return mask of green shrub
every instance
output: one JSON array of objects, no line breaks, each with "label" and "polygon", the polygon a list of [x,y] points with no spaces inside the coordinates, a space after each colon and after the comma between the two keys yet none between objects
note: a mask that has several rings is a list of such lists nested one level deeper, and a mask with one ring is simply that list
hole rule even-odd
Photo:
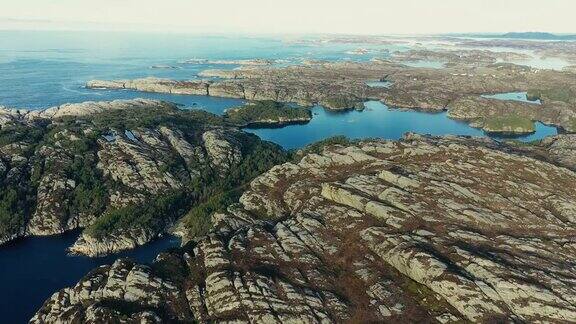
[{"label": "green shrub", "polygon": [[186,207],[186,196],[184,192],[173,192],[165,195],[159,196],[144,204],[127,206],[122,208],[111,210],[105,213],[86,229],[85,233],[96,238],[100,238],[112,233],[122,230],[137,228],[144,228],[154,230],[159,230],[164,227],[170,222],[183,214]]},{"label": "green shrub", "polygon": [[487,119],[484,124],[484,129],[497,132],[502,131],[504,132],[509,131],[513,132],[517,130],[522,130],[522,132],[531,132],[535,131],[534,123],[531,119],[519,116],[502,116],[498,117],[492,117]]},{"label": "green shrub", "polygon": [[240,195],[240,190],[236,189],[227,192],[218,194],[211,196],[208,200],[193,207],[184,217],[182,221],[188,232],[189,237],[196,237],[204,235],[212,228],[211,215],[216,212],[221,212],[226,210],[231,205],[237,202]]},{"label": "green shrub", "polygon": [[17,191],[11,188],[0,190],[0,235],[10,234],[17,230],[23,225],[24,221],[24,216],[21,209],[19,207],[19,201],[20,199]]}]

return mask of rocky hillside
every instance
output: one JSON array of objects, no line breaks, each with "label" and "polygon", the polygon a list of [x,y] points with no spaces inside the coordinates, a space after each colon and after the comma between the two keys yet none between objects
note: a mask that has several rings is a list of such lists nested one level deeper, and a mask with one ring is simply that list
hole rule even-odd
[{"label": "rocky hillside", "polygon": [[146,243],[163,233],[195,204],[237,188],[275,164],[286,160],[286,155],[278,146],[262,142],[255,136],[244,133],[220,117],[200,111],[183,111],[168,103],[146,100],[100,102],[66,105],[41,111],[0,110],[0,244],[20,236],[57,234],[77,228],[86,228],[80,238],[71,248],[72,252],[94,256],[131,248]]},{"label": "rocky hillside", "polygon": [[76,285],[54,294],[32,319],[33,323],[58,322],[214,322],[404,322],[576,322],[576,228],[576,173],[562,160],[549,153],[544,161],[543,152],[574,149],[561,136],[538,146],[510,146],[489,141],[455,137],[433,138],[411,135],[398,142],[372,141],[339,145],[317,146],[297,162],[279,165],[254,180],[236,205],[211,216],[215,229],[203,238],[191,241],[181,249],[161,254],[152,265],[146,267],[124,259],[94,270]]}]

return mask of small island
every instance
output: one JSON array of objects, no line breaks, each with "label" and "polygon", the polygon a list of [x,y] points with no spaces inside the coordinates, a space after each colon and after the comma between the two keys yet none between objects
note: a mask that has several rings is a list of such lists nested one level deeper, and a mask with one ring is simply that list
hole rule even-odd
[{"label": "small island", "polygon": [[239,107],[230,109],[225,113],[224,118],[236,125],[244,127],[251,126],[251,127],[268,126],[283,126],[291,124],[300,124],[307,123],[312,119],[312,115],[310,109],[303,107],[292,107],[289,105],[269,100],[264,101],[255,101]]}]

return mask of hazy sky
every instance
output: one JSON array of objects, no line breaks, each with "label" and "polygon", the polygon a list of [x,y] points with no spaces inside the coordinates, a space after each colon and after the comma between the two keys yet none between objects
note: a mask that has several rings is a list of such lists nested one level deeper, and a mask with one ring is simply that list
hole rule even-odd
[{"label": "hazy sky", "polygon": [[0,29],[47,29],[150,30],[194,32],[285,33],[336,33],[369,34],[472,32],[538,31],[559,32],[576,32],[575,14],[576,0],[281,0],[122,0],[0,0]]}]

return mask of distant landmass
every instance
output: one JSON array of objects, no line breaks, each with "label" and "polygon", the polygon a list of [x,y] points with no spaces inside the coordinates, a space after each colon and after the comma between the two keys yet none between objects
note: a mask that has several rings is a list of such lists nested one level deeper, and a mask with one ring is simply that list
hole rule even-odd
[{"label": "distant landmass", "polygon": [[544,32],[510,32],[505,34],[491,33],[484,33],[480,34],[472,33],[464,33],[448,34],[445,36],[460,37],[487,38],[498,38],[513,39],[536,40],[554,40],[569,41],[576,40],[576,34],[556,34]]},{"label": "distant landmass", "polygon": [[525,39],[548,40],[576,40],[576,35],[572,34],[571,35],[546,33],[547,32],[511,32],[503,35],[500,37],[506,38]]}]

